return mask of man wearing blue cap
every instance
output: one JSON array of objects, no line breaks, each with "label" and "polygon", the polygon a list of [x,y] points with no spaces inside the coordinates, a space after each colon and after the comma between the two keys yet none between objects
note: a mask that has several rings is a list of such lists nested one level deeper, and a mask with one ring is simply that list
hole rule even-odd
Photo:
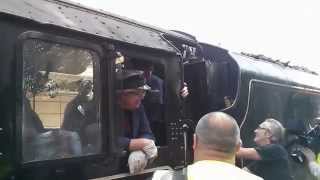
[{"label": "man wearing blue cap", "polygon": [[[150,92],[148,96],[143,100],[143,104],[145,107],[146,114],[151,124],[151,128],[156,138],[157,145],[161,146],[166,145],[166,136],[165,132],[164,113],[164,80],[159,77],[153,73],[154,69],[154,64],[150,61],[142,59],[137,59],[133,58],[131,60],[134,68],[143,71],[143,74],[146,80],[146,84],[151,88],[152,93]],[[180,96],[185,99],[189,94],[188,88],[185,82],[180,92]]]},{"label": "man wearing blue cap", "polygon": [[116,76],[118,84],[117,91],[117,102],[119,107],[122,112],[123,117],[122,124],[123,135],[119,139],[119,144],[120,148],[127,150],[131,152],[129,158],[129,168],[131,173],[135,173],[142,170],[146,166],[146,162],[151,159],[155,158],[157,155],[157,149],[154,142],[154,137],[152,132],[150,128],[149,122],[146,116],[143,105],[140,104],[145,95],[146,91],[150,90],[150,88],[147,84],[142,71],[130,70],[124,70],[126,71],[117,72]]}]

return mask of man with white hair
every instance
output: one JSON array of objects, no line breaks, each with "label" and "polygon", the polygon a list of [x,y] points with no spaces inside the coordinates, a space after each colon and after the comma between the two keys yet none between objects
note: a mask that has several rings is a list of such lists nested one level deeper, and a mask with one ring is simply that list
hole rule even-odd
[{"label": "man with white hair", "polygon": [[237,157],[256,161],[247,168],[253,173],[264,178],[266,180],[291,180],[292,178],[289,173],[288,154],[284,147],[279,143],[282,141],[284,134],[284,128],[280,122],[272,118],[268,118],[258,126],[258,127],[255,131],[255,136],[254,141],[258,146],[254,148],[241,148],[237,153]]}]

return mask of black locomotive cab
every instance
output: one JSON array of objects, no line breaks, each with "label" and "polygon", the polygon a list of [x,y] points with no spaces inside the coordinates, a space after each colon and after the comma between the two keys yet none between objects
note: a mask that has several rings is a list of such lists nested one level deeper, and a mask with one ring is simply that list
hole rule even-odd
[{"label": "black locomotive cab", "polygon": [[[148,91],[142,103],[145,108],[147,118],[152,130],[158,150],[158,158],[146,168],[142,174],[155,171],[149,168],[162,169],[182,165],[184,157],[181,139],[181,123],[179,123],[181,98],[179,92],[183,84],[183,74],[182,61],[174,47],[162,38],[162,31],[144,26],[103,12],[99,12],[67,2],[35,1],[28,1],[26,8],[22,4],[11,1],[2,1],[0,25],[1,41],[6,42],[1,44],[0,48],[1,60],[1,73],[0,91],[2,99],[1,108],[0,137],[1,141],[0,152],[0,179],[6,178],[27,179],[87,179],[122,174],[115,177],[119,179],[131,176],[128,172],[127,160],[129,152],[119,146],[118,139],[122,137],[124,111],[119,110],[117,95],[120,82],[117,78],[118,71],[140,70],[144,71],[147,66],[151,67],[152,74],[162,86],[155,87]],[[42,14],[37,16],[27,16],[28,12]],[[82,23],[83,19],[91,23]],[[45,11],[38,10],[47,7]]]}]

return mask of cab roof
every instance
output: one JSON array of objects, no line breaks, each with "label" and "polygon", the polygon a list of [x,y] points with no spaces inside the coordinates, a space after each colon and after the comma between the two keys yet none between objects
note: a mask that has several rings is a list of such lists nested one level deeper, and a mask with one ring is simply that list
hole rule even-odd
[{"label": "cab roof", "polygon": [[168,41],[163,38],[162,34],[170,34],[179,38],[190,41],[195,41],[191,37],[181,34],[165,30],[148,25],[136,22],[134,20],[119,16],[100,10],[95,10],[69,1],[63,0],[2,0],[0,3],[0,13],[3,14],[11,15],[36,22],[40,24],[51,25],[94,35],[136,45],[141,46],[163,50],[171,52],[176,52],[176,50]]}]

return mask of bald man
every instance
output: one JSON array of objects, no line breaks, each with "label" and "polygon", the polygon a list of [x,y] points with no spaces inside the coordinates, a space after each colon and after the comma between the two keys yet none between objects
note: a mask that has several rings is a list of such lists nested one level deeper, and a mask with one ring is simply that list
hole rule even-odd
[{"label": "bald man", "polygon": [[[263,179],[243,170],[235,166],[235,155],[240,147],[240,130],[234,118],[222,112],[213,112],[205,115],[200,119],[196,127],[193,146],[194,152],[194,164],[187,166],[187,180],[210,180],[214,179],[243,180],[261,180]],[[166,177],[160,177],[159,180],[177,179],[173,174],[170,178],[167,174]]]}]

